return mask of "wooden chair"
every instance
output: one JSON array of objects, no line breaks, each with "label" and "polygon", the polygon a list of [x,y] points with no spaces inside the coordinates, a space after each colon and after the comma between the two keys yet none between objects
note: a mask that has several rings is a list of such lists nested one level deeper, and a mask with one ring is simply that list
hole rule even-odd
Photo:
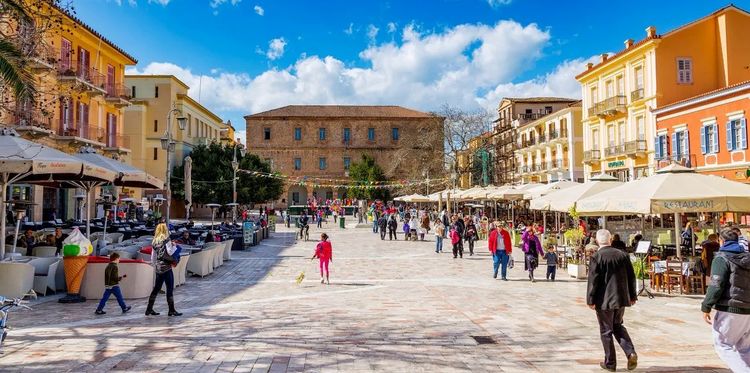
[{"label": "wooden chair", "polygon": [[681,295],[685,286],[685,278],[682,272],[682,262],[680,261],[667,260],[666,271],[664,274],[664,285],[669,295],[673,290],[674,286],[678,286]]}]

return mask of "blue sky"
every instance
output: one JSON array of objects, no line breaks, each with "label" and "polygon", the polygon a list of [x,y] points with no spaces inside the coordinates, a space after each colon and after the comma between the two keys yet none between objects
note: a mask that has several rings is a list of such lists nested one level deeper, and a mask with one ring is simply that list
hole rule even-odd
[{"label": "blue sky", "polygon": [[[469,109],[492,109],[503,96],[543,95],[580,96],[580,92],[573,78],[594,55],[621,50],[625,38],[642,39],[647,25],[655,25],[660,34],[711,12],[729,3],[714,1],[566,1],[496,0],[314,1],[250,0],[74,0],[77,16],[140,60],[132,73],[167,73],[176,75],[191,86],[190,94],[223,117],[232,120],[238,130],[243,131],[243,115],[289,104],[395,104],[428,111],[447,103]],[[734,1],[738,7],[750,9],[750,0]]]}]

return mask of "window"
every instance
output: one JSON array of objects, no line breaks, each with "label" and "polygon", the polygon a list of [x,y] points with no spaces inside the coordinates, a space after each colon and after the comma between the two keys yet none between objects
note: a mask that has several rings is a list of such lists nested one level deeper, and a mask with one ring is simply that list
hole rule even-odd
[{"label": "window", "polygon": [[154,132],[158,132],[158,120],[155,119],[154,122]]},{"label": "window", "polygon": [[345,157],[344,156],[343,161],[344,170],[349,170],[351,163],[351,158],[349,157]]},{"label": "window", "polygon": [[153,159],[154,161],[158,160],[158,149],[159,148],[155,147],[153,149]]},{"label": "window", "polygon": [[398,141],[399,139],[400,134],[399,133],[399,128],[394,127],[393,129],[392,127],[392,140],[394,141]]},{"label": "window", "polygon": [[642,116],[638,116],[636,119],[636,126],[637,140],[644,140],[646,139],[645,130],[645,118]]},{"label": "window", "polygon": [[301,170],[301,158],[294,158],[294,170]]},{"label": "window", "polygon": [[326,128],[319,128],[319,140],[321,141],[325,141],[326,139]]},{"label": "window", "polygon": [[367,137],[368,137],[368,141],[375,141],[375,128],[368,128]]},{"label": "window", "polygon": [[159,96],[159,87],[157,86],[155,86],[154,95],[155,98],[158,98]]},{"label": "window", "polygon": [[639,66],[634,69],[635,83],[635,89],[642,89],[644,88],[644,84],[643,67]]},{"label": "window", "polygon": [[599,130],[597,129],[592,129],[592,148],[593,150],[597,150],[600,148],[599,143]]},{"label": "window", "polygon": [[591,87],[590,92],[590,98],[591,104],[594,104],[598,102],[598,92],[597,87]]},{"label": "window", "polygon": [[702,154],[714,154],[719,152],[718,126],[716,122],[704,124],[701,130],[701,150]]},{"label": "window", "polygon": [[131,96],[132,98],[136,98],[136,86],[132,86],[131,89]]},{"label": "window", "polygon": [[692,83],[692,58],[677,58],[677,80],[678,84],[688,84]]},{"label": "window", "polygon": [[350,142],[351,136],[351,129],[349,128],[345,128],[344,127],[342,136],[343,138],[343,142],[347,144]]},{"label": "window", "polygon": [[672,154],[675,160],[680,159],[686,158],[690,155],[688,130],[683,130],[675,131],[672,135]]},{"label": "window", "polygon": [[292,201],[294,205],[295,205],[299,204],[300,200],[299,198],[300,196],[299,192],[292,192]]},{"label": "window", "polygon": [[295,128],[294,129],[294,140],[297,141],[301,141],[302,133],[302,129],[299,127]]},{"label": "window", "polygon": [[625,143],[626,137],[626,129],[625,122],[619,122],[618,125],[618,132],[619,144],[622,145]]},{"label": "window", "polygon": [[552,106],[545,106],[545,113],[548,114],[552,113],[553,109]]},{"label": "window", "polygon": [[609,80],[605,82],[606,94],[608,95],[605,97],[609,98],[614,96],[614,85],[612,80]]},{"label": "window", "polygon": [[731,120],[726,124],[727,146],[728,150],[731,151],[739,150],[743,149],[747,149],[747,143],[746,120],[745,118]]},{"label": "window", "polygon": [[659,134],[655,139],[655,157],[657,160],[664,159],[668,157],[668,142],[666,134]]},{"label": "window", "polygon": [[264,140],[270,140],[271,138],[271,129],[269,128],[264,128]]},{"label": "window", "polygon": [[616,135],[615,130],[616,130],[614,125],[611,125],[607,126],[607,142],[610,147],[615,145],[616,143]]},{"label": "window", "polygon": [[319,169],[321,170],[325,170],[327,167],[327,162],[325,157],[320,157],[319,160]]},{"label": "window", "polygon": [[625,94],[625,90],[623,76],[619,74],[616,78],[616,87],[617,95],[622,96],[626,95]]}]

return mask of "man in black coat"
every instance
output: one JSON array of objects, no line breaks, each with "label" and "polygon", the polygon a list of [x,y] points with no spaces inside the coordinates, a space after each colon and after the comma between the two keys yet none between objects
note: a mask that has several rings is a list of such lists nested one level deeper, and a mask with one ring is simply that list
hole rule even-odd
[{"label": "man in black coat", "polygon": [[634,271],[628,255],[622,251],[611,247],[611,235],[609,231],[602,229],[596,232],[596,240],[600,249],[590,258],[590,267],[588,277],[587,304],[596,314],[600,329],[601,339],[605,354],[605,361],[600,363],[600,367],[609,371],[616,371],[616,356],[614,345],[613,336],[615,337],[628,358],[628,370],[634,370],[637,365],[637,355],[629,334],[623,324],[625,308],[634,305],[637,299],[636,282]]}]

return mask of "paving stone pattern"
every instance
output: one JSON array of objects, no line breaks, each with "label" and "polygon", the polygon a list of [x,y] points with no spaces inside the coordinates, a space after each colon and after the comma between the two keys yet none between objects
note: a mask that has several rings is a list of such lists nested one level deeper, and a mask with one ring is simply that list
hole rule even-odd
[{"label": "paving stone pattern", "polygon": [[[316,261],[310,261],[315,242],[297,242],[289,231],[281,226],[275,236],[248,252],[233,252],[233,258],[207,278],[191,278],[175,291],[178,309],[186,314],[182,318],[167,317],[164,295],[157,300],[158,317],[144,317],[146,299],[131,301],[133,312],[122,316],[112,298],[104,316],[94,316],[96,301],[71,305],[58,304],[54,295],[33,303],[34,310],[12,312],[10,323],[13,327],[0,357],[0,371],[79,372],[95,371],[253,372],[599,372],[598,362],[603,358],[595,316],[584,304],[585,283],[571,279],[560,269],[557,281],[529,283],[521,265],[510,271],[510,282],[491,279],[491,259],[484,242],[477,243],[477,255],[454,260],[449,253],[435,254],[433,236],[426,242],[382,241],[370,229],[349,227],[345,231],[330,223],[323,229],[332,237],[334,252],[331,285],[320,285]],[[640,355],[640,372],[727,372],[712,348],[710,327],[702,321],[697,297],[658,297],[652,300],[644,299],[626,312],[626,323]],[[473,336],[491,337],[496,343],[479,345]],[[307,276],[300,286],[294,280],[302,270]],[[318,237],[319,230],[311,226],[311,237]],[[626,363],[620,353],[621,372]]]}]

